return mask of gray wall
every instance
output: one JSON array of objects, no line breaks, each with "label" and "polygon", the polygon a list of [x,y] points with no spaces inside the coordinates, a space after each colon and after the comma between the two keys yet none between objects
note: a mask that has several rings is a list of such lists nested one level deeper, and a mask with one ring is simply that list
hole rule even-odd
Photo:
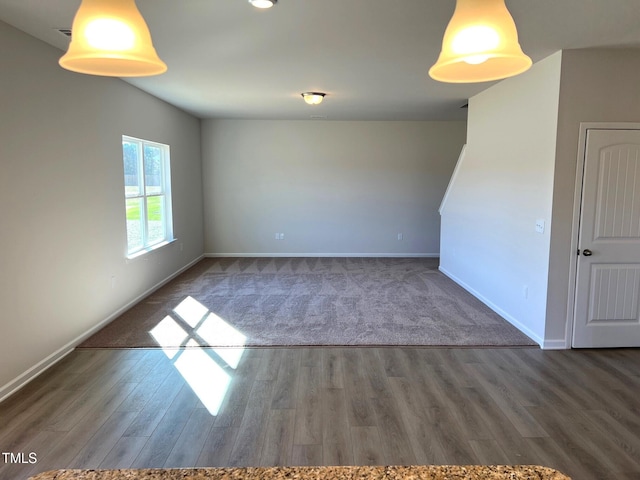
[{"label": "gray wall", "polygon": [[640,49],[601,49],[567,50],[563,52],[558,129],[558,136],[553,195],[553,214],[554,222],[552,232],[549,277],[549,294],[546,317],[546,336],[551,339],[571,338],[571,323],[568,319],[568,308],[573,299],[568,299],[572,259],[575,260],[575,250],[571,242],[579,132],[580,122],[640,122]]},{"label": "gray wall", "polygon": [[[203,251],[201,164],[199,120],[119,80],[71,73],[60,68],[56,62],[63,52],[0,22],[0,124],[0,202],[2,206],[0,244],[0,398],[73,346],[82,336],[132,301],[202,255]],[[168,144],[171,148],[174,231],[177,242],[130,262],[125,261],[126,236],[121,138],[122,133]]]},{"label": "gray wall", "polygon": [[[439,251],[439,217],[437,211],[448,181],[465,139],[465,122],[370,122],[208,120],[202,124],[205,215],[205,250],[206,254],[281,255],[437,255]],[[275,240],[275,232],[285,233],[285,240]],[[403,234],[404,240],[397,241],[398,232]]]},{"label": "gray wall", "polygon": [[[442,248],[440,269],[477,296],[542,345],[545,338],[545,311],[546,307],[553,182],[562,53],[557,53],[537,63],[526,73],[503,81],[470,99],[469,106],[467,149],[442,210]],[[545,231],[537,234],[535,226],[538,219],[545,220]]]},{"label": "gray wall", "polygon": [[[499,83],[470,100],[467,156],[443,214],[441,268],[536,340],[546,348],[566,348],[570,346],[572,293],[571,288],[576,245],[572,239],[577,161],[579,133],[581,122],[640,122],[640,49],[586,49],[563,51],[535,64],[530,71]],[[546,220],[546,232],[541,235],[534,232],[534,223],[538,218]]]}]

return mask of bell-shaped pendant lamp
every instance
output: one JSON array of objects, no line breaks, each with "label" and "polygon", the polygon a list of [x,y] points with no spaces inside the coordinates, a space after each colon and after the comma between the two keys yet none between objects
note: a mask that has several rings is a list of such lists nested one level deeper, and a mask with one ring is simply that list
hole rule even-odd
[{"label": "bell-shaped pendant lamp", "polygon": [[435,80],[452,83],[468,83],[498,80],[519,74],[529,69],[532,64],[531,58],[524,54],[518,41],[518,35],[514,21],[505,4],[505,0],[457,0],[455,11],[445,31],[442,48],[438,61],[429,69],[429,75]]},{"label": "bell-shaped pendant lamp", "polygon": [[134,0],[83,0],[75,16],[72,27],[72,39],[66,54],[58,62],[63,68],[80,73],[119,77],[140,77],[161,74],[167,70],[167,66],[158,56],[153,46],[149,30],[142,16],[137,8]]},{"label": "bell-shaped pendant lamp", "polygon": [[253,5],[254,7],[262,9],[265,9],[273,7],[277,2],[277,0],[249,0],[249,3]]}]

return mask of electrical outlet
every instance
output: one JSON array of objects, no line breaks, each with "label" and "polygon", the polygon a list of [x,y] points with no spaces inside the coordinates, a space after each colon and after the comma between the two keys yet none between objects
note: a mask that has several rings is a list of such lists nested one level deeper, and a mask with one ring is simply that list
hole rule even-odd
[{"label": "electrical outlet", "polygon": [[541,234],[544,233],[545,227],[545,220],[543,219],[539,219],[537,220],[536,221],[535,228],[536,232]]},{"label": "electrical outlet", "polygon": [[403,240],[403,235],[402,233],[398,233],[397,236],[397,240],[399,241]]},{"label": "electrical outlet", "polygon": [[280,238],[278,239],[283,240],[284,240],[284,233],[280,233]]}]

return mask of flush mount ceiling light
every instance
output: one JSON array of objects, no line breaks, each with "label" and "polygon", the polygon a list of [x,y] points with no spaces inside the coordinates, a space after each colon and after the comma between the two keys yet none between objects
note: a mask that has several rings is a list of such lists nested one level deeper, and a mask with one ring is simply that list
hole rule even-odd
[{"label": "flush mount ceiling light", "polygon": [[305,102],[310,105],[317,105],[321,103],[326,94],[325,93],[317,92],[305,92],[301,94]]},{"label": "flush mount ceiling light", "polygon": [[518,41],[518,35],[515,23],[505,4],[505,0],[457,0],[455,11],[445,31],[441,53],[436,64],[431,67],[428,74],[435,80],[452,83],[468,83],[498,80],[519,74],[529,69],[533,61],[523,52]]},{"label": "flush mount ceiling light", "polygon": [[253,5],[254,7],[264,9],[273,7],[277,2],[277,0],[249,0],[249,3]]},{"label": "flush mount ceiling light", "polygon": [[81,73],[106,76],[125,77],[137,77],[161,74],[167,70],[167,66],[158,56],[153,46],[149,30],[142,16],[136,6],[134,0],[83,0],[75,16],[72,27],[72,39],[67,52],[58,62],[63,68]]}]

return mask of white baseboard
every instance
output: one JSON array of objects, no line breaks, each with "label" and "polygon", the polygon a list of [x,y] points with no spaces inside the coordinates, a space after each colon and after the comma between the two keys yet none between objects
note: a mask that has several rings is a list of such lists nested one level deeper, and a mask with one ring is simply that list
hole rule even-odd
[{"label": "white baseboard", "polygon": [[503,310],[474,289],[441,266],[440,265],[439,270],[448,277],[466,290],[481,301],[495,312],[532,339],[534,341],[539,344],[541,348],[551,348],[545,345],[544,339],[540,337],[529,329],[529,328]]},{"label": "white baseboard", "polygon": [[571,349],[571,345],[564,339],[558,339],[554,340],[544,340],[541,348],[547,350],[562,350]]},{"label": "white baseboard", "polygon": [[33,366],[23,373],[0,388],[0,402],[4,401],[7,398],[27,384],[29,382],[34,379],[46,370],[61,360],[67,355],[72,352],[75,346],[74,342],[70,342]]},{"label": "white baseboard", "polygon": [[204,256],[200,256],[166,278],[120,308],[108,317],[96,325],[33,366],[23,373],[0,388],[0,402],[1,402],[61,360],[67,355],[73,351],[75,347],[112,321],[134,305],[149,295],[204,258]]},{"label": "white baseboard", "polygon": [[323,258],[336,257],[369,258],[435,258],[439,257],[439,253],[320,253],[316,252],[312,253],[266,253],[205,253],[204,256],[212,258],[231,257],[244,257],[249,258],[260,257],[264,258],[283,257],[294,257]]}]

